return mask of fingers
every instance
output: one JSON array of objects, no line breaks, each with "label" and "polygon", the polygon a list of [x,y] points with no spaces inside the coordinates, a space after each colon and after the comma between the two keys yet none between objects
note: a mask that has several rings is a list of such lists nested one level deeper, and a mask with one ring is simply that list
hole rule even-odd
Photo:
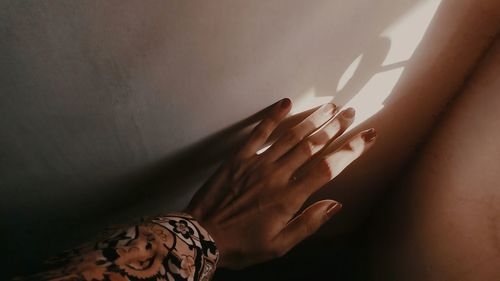
[{"label": "fingers", "polygon": [[322,225],[342,208],[342,204],[333,200],[324,200],[315,203],[306,209],[298,216],[288,223],[286,227],[279,233],[275,240],[277,242],[279,250],[283,251],[283,254],[300,242],[317,231]]},{"label": "fingers", "polygon": [[284,118],[287,115],[291,108],[291,103],[290,99],[286,98],[275,104],[270,113],[268,117],[267,117],[256,126],[250,135],[249,139],[244,145],[240,151],[238,156],[244,159],[248,158],[256,154],[257,151],[264,145],[271,134],[278,125]]},{"label": "fingers", "polygon": [[234,184],[230,186],[224,183],[230,178],[235,178],[244,171],[245,165],[241,165],[250,162],[248,158],[254,155],[266,142],[269,136],[281,121],[287,115],[291,108],[291,103],[290,99],[286,98],[271,106],[270,111],[266,112],[266,117],[254,128],[248,139],[236,156],[237,161],[229,161],[223,164],[218,170],[204,185],[195,195],[185,211],[197,218],[203,218],[210,215],[216,208],[216,206],[224,205],[226,201],[232,198],[231,193],[234,193]]},{"label": "fingers", "polygon": [[361,132],[350,139],[337,150],[320,158],[303,176],[298,179],[294,187],[300,197],[305,200],[313,193],[329,181],[338,175],[350,164],[358,158],[374,144],[376,137],[376,133],[373,128]]},{"label": "fingers", "polygon": [[303,140],[296,146],[277,161],[277,166],[282,168],[286,175],[287,179],[302,165],[316,153],[321,150],[321,149],[344,133],[347,128],[353,123],[355,112],[353,108],[348,108],[339,114],[318,131]]},{"label": "fingers", "polygon": [[332,118],[336,110],[336,105],[329,103],[322,106],[304,120],[294,127],[287,133],[281,137],[266,151],[261,156],[262,162],[274,162],[286,153],[292,148],[300,142],[303,138],[307,136]]}]

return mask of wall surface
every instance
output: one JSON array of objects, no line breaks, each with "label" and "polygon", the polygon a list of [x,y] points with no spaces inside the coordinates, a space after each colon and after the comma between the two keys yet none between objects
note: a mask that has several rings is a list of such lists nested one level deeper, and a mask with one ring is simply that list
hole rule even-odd
[{"label": "wall surface", "polygon": [[[251,122],[237,123],[281,98],[290,96],[299,109],[304,109],[332,100],[340,105],[348,103],[378,105],[365,109],[365,117],[385,124],[380,130],[388,135],[415,136],[395,147],[388,144],[375,151],[371,159],[391,149],[395,151],[379,169],[362,170],[357,178],[361,179],[401,165],[430,126],[435,115],[430,114],[414,124],[415,131],[408,133],[407,126],[394,120],[394,114],[400,113],[399,118],[418,116],[423,105],[436,111],[444,105],[460,85],[463,78],[487,43],[491,30],[487,28],[479,32],[464,32],[464,26],[486,25],[488,21],[470,9],[472,1],[326,1],[273,0],[267,1],[37,1],[29,2],[10,0],[0,2],[0,172],[2,234],[8,242],[4,247],[8,257],[2,264],[10,275],[36,266],[41,259],[88,237],[103,225],[150,213],[183,208],[198,186],[232,145],[233,136]],[[362,217],[363,209],[354,207],[367,201],[353,199],[339,191],[338,196],[353,204],[354,212],[344,218]],[[411,82],[426,76],[432,85],[441,73],[455,73],[452,78],[442,77],[442,85],[431,87]],[[391,177],[374,176],[372,180],[380,191]],[[368,101],[351,99],[363,90]],[[465,52],[455,47],[476,40]],[[365,186],[366,182],[355,181],[352,185]],[[374,78],[377,73],[390,73],[385,76]],[[452,71],[441,67],[452,64]],[[401,104],[410,106],[401,112]],[[385,105],[379,115],[372,116]]]}]

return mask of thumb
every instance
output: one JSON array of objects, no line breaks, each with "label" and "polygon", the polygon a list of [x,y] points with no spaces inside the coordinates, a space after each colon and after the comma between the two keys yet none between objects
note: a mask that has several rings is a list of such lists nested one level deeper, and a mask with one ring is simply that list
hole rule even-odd
[{"label": "thumb", "polygon": [[303,240],[317,231],[322,225],[342,208],[342,204],[333,200],[323,200],[314,203],[306,209],[298,216],[289,222],[276,238],[276,241],[280,241],[280,243],[286,252]]}]

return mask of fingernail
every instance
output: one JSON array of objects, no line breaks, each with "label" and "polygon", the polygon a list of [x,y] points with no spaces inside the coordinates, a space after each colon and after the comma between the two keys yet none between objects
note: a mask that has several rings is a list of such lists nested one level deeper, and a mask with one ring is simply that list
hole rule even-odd
[{"label": "fingernail", "polygon": [[332,103],[328,103],[323,106],[323,113],[325,113],[327,115],[333,115],[333,113],[335,110],[336,106]]},{"label": "fingernail", "polygon": [[375,129],[371,128],[362,133],[362,138],[363,138],[365,142],[369,142],[376,138],[376,134],[377,136]]},{"label": "fingernail", "polygon": [[331,203],[327,209],[326,214],[327,218],[330,218],[339,211],[341,210],[342,206],[342,204],[338,202],[334,201],[336,202]]},{"label": "fingernail", "polygon": [[282,100],[280,105],[282,109],[285,109],[289,107],[291,103],[290,99],[286,98]]},{"label": "fingernail", "polygon": [[341,113],[341,115],[345,118],[346,118],[350,119],[354,117],[355,113],[355,112],[354,108],[350,107],[351,108],[348,108]]}]

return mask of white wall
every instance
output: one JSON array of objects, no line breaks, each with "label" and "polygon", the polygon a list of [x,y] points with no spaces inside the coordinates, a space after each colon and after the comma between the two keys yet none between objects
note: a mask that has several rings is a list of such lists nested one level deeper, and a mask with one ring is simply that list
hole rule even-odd
[{"label": "white wall", "polygon": [[[387,0],[325,1],[274,0],[270,1],[77,1],[44,1],[22,2],[13,0],[0,2],[0,129],[0,159],[1,214],[9,231],[5,234],[11,242],[7,247],[13,265],[29,264],[88,235],[100,226],[111,221],[116,212],[139,215],[153,211],[178,209],[183,207],[196,187],[227,147],[229,135],[216,133],[283,97],[290,97],[302,108],[333,100],[342,106],[362,89],[386,65],[402,70],[388,78],[384,92],[390,92],[425,31],[440,1],[391,1]],[[362,54],[362,58],[353,76],[343,88],[346,70]],[[412,18],[416,10],[421,12],[413,23],[404,25],[404,18]],[[161,188],[148,189],[148,185],[161,181]],[[207,144],[217,148],[204,149]],[[133,205],[138,200],[144,204]]]}]

